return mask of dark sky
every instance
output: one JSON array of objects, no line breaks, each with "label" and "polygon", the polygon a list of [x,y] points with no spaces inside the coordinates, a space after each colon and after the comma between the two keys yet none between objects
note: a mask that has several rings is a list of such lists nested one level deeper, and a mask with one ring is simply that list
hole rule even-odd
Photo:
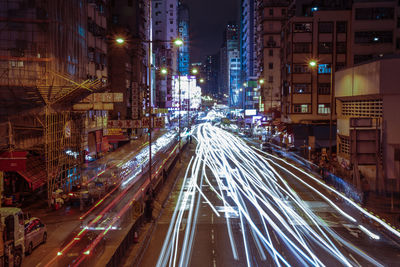
[{"label": "dark sky", "polygon": [[190,35],[191,63],[202,61],[206,55],[211,55],[217,53],[222,44],[222,38],[224,29],[227,23],[231,21],[235,21],[238,22],[239,16],[240,0],[185,0],[184,3],[189,7],[190,15]]}]

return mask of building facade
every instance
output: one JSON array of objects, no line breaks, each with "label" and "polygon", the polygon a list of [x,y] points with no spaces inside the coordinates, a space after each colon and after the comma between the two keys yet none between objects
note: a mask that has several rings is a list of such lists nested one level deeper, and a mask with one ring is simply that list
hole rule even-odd
[{"label": "building facade", "polygon": [[284,44],[281,37],[282,28],[287,18],[288,1],[271,1],[265,0],[256,2],[256,19],[257,23],[256,32],[256,42],[259,48],[256,51],[256,72],[254,76],[264,81],[260,88],[261,102],[261,110],[263,110],[265,114],[272,114],[272,110],[280,110],[281,104],[281,96],[282,86],[281,71],[282,67],[281,54]]},{"label": "building facade", "polygon": [[172,107],[172,76],[178,74],[178,48],[174,47],[172,41],[179,37],[178,30],[178,0],[172,0],[163,1],[159,0],[153,0],[152,2],[153,30],[153,41],[154,54],[156,54],[155,61],[156,68],[168,68],[168,74],[163,75],[158,71],[156,73],[156,105],[161,108],[168,108]]},{"label": "building facade", "polygon": [[400,66],[399,56],[391,58],[389,57],[341,70],[336,73],[335,84],[335,96],[337,107],[337,134],[338,160],[344,168],[354,168],[353,182],[360,188],[361,184],[359,172],[365,177],[373,190],[389,192],[393,190],[398,192],[400,184],[400,138],[399,133],[400,122],[398,108],[398,104],[400,100],[400,94],[398,87],[400,80],[398,73]]},{"label": "building facade", "polygon": [[182,75],[190,75],[190,57],[189,44],[190,40],[189,35],[189,25],[190,27],[189,18],[189,10],[187,6],[181,3],[179,3],[178,14],[178,20],[179,26],[178,28],[180,37],[183,41],[184,42],[182,46],[179,50],[178,62],[179,73]]}]

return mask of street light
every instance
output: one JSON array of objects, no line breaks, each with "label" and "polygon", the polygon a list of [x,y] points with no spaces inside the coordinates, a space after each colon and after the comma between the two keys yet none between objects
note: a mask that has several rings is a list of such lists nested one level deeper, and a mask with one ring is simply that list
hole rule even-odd
[{"label": "street light", "polygon": [[[330,106],[329,110],[330,114],[329,133],[329,157],[331,160],[332,156],[332,138],[333,112],[333,108],[334,104],[333,103],[334,99],[333,88],[333,65],[331,62],[330,67]],[[317,60],[310,60],[309,63],[308,63],[311,68],[314,68],[318,66],[318,64]]]},{"label": "street light", "polygon": [[166,68],[161,68],[161,71],[160,71],[162,75],[164,75],[168,74],[168,69]]},{"label": "street light", "polygon": [[184,43],[182,39],[180,38],[176,38],[178,39],[175,39],[173,43],[178,47],[182,46]]},{"label": "street light", "polygon": [[259,82],[260,84],[264,84],[265,82],[265,80],[264,79],[260,79]]},{"label": "street light", "polygon": [[204,83],[204,79],[202,78],[200,78],[199,82],[202,83]]},{"label": "street light", "polygon": [[195,75],[198,74],[198,69],[197,68],[193,68],[191,72],[193,72],[191,73]]},{"label": "street light", "polygon": [[115,39],[116,43],[121,45],[125,43],[125,39],[121,37],[118,37]]}]

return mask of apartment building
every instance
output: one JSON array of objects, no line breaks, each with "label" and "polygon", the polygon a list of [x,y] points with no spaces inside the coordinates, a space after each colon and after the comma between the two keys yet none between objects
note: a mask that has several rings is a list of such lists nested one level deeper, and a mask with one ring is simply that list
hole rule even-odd
[{"label": "apartment building", "polygon": [[358,0],[354,0],[352,7],[351,29],[352,33],[351,36],[352,40],[351,51],[352,55],[350,65],[357,64],[370,60],[377,59],[392,54],[400,54],[400,2],[393,0],[374,1]]},{"label": "apartment building", "polygon": [[400,56],[388,56],[375,61],[360,64],[356,66],[341,70],[336,73],[335,84],[335,95],[337,106],[337,134],[338,160],[344,168],[352,167],[354,171],[353,182],[360,187],[359,171],[366,177],[373,190],[389,192],[393,190],[398,192],[400,184],[400,124],[399,113],[400,93],[398,89],[400,82],[399,70],[400,66]]},{"label": "apartment building", "polygon": [[[152,64],[148,57],[149,51],[149,42],[151,37],[150,28],[151,18],[150,9],[147,2],[140,0],[129,1],[119,0],[109,1],[109,10],[110,14],[108,24],[108,31],[110,38],[110,44],[108,48],[109,77],[111,90],[123,94],[124,103],[119,105],[115,105],[114,110],[110,112],[110,117],[114,120],[137,119],[141,118],[146,111],[142,101],[146,98],[146,95],[153,92],[152,88],[148,88],[148,77],[152,77],[148,72],[148,64]],[[125,40],[122,44],[116,42],[117,37]]]},{"label": "apartment building", "polygon": [[162,75],[158,72],[156,73],[155,96],[157,107],[164,108],[172,107],[172,76],[178,74],[178,48],[173,46],[172,41],[179,37],[178,26],[178,0],[172,0],[162,1],[160,0],[154,0],[152,3],[152,12],[153,20],[152,25],[154,54],[158,54],[154,61],[156,68],[168,68],[168,75]]},{"label": "apartment building", "polygon": [[273,110],[280,110],[281,104],[281,70],[282,66],[281,55],[281,51],[285,45],[282,41],[281,36],[282,28],[287,18],[287,12],[289,1],[277,0],[261,0],[257,1],[258,23],[256,34],[258,37],[259,48],[255,57],[258,59],[256,76],[265,82],[261,84],[261,108],[265,113],[272,113]]},{"label": "apartment building", "polygon": [[[313,12],[311,16],[292,16],[284,26],[282,57],[282,80],[283,84],[282,101],[282,120],[294,127],[295,140],[299,143],[308,143],[308,136],[316,136],[316,147],[327,147],[328,136],[333,135],[335,127],[329,127],[331,121],[336,121],[331,82],[335,77],[335,71],[348,66],[351,58],[351,30],[350,26],[351,18],[351,10],[320,10]],[[314,68],[309,64],[314,61]],[[331,128],[332,133],[328,134]]]}]

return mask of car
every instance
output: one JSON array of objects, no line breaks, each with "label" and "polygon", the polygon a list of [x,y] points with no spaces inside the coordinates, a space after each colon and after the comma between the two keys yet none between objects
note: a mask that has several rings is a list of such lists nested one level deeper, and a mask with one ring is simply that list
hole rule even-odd
[{"label": "car", "polygon": [[25,253],[29,255],[30,254],[31,254],[33,249],[39,245],[45,243],[47,240],[47,230],[46,226],[39,218],[33,217],[25,221]]}]

